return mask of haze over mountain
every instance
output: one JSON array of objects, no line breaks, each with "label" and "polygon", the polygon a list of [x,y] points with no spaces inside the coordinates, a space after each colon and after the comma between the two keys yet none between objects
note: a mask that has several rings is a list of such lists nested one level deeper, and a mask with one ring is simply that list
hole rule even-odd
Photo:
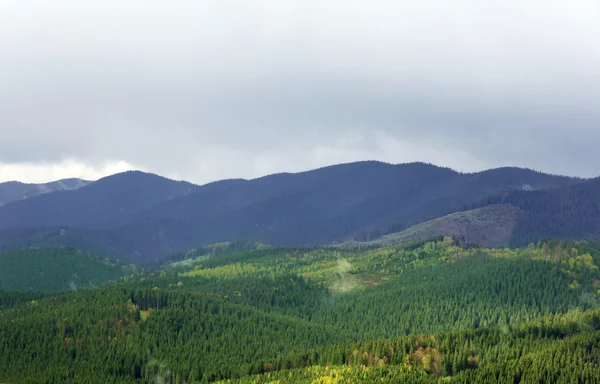
[{"label": "haze over mountain", "polygon": [[14,181],[0,183],[0,206],[10,202],[35,196],[55,191],[70,190],[74,190],[88,185],[90,181],[74,178],[69,179],[65,179],[47,183],[39,184],[31,184]]},{"label": "haze over mountain", "polygon": [[305,172],[277,174],[251,180],[236,179],[217,182],[198,187],[185,182],[177,182],[155,175],[138,172],[127,172],[107,177],[77,191],[63,191],[14,202],[0,208],[0,247],[7,248],[29,245],[66,245],[103,250],[136,261],[158,260],[173,252],[225,241],[249,240],[282,246],[313,246],[348,240],[370,240],[433,219],[472,207],[503,192],[514,191],[527,195],[528,191],[568,188],[585,180],[547,174],[519,168],[501,168],[475,173],[464,173],[423,163],[391,164],[371,161],[335,165]]},{"label": "haze over mountain", "polygon": [[0,229],[56,226],[75,227],[79,226],[88,228],[99,227],[108,227],[119,222],[120,218],[136,211],[148,208],[155,204],[185,195],[192,192],[196,186],[190,183],[175,181],[151,174],[135,171],[130,171],[101,179],[81,189],[64,190],[14,202],[3,207],[0,219]]},{"label": "haze over mountain", "polygon": [[[140,3],[111,0],[84,2],[57,0],[39,12],[26,1],[14,1],[0,13],[2,59],[0,63],[0,179],[31,178],[41,171],[56,170],[57,178],[80,177],[87,179],[120,162],[163,175],[202,183],[223,178],[253,178],[271,173],[311,169],[325,165],[368,159],[397,162],[426,161],[468,171],[499,167],[508,163],[549,172],[590,177],[597,176],[596,151],[600,143],[600,85],[598,2],[594,0],[571,2],[531,0],[484,1],[474,5],[472,0],[373,1],[367,2],[333,0],[322,2],[256,0],[250,4],[181,0],[177,3],[153,1]],[[58,26],[49,33],[43,25]]]}]

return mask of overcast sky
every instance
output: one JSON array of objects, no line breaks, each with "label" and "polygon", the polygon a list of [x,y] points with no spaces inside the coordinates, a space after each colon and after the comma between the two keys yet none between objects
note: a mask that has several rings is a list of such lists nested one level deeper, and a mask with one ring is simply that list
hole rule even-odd
[{"label": "overcast sky", "polygon": [[556,173],[581,176],[600,176],[600,2],[596,0],[436,0],[359,1],[349,0],[255,0],[251,1],[151,0],[1,0],[0,5],[0,180],[43,181],[67,177],[95,178],[133,168],[200,183],[231,177],[254,177],[281,171],[299,171],[335,163],[372,159],[394,163],[426,161],[468,172],[511,164]]}]

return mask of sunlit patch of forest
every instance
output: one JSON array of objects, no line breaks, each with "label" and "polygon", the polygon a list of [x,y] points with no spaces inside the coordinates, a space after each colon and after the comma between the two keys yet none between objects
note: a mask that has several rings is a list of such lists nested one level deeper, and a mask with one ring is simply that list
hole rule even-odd
[{"label": "sunlit patch of forest", "polygon": [[[247,245],[227,245],[180,254],[157,270],[145,270],[114,264],[120,273],[107,276],[100,286],[72,289],[58,285],[53,293],[24,272],[22,277],[32,289],[25,291],[5,286],[0,299],[0,382],[179,383],[231,382],[236,383],[457,382],[594,382],[600,375],[600,248],[584,242],[546,241],[518,249],[488,249],[466,244],[462,240],[447,237],[382,247],[345,249],[330,248],[284,249]],[[31,249],[39,264],[53,258],[41,258]],[[22,251],[23,264],[28,260],[27,250]],[[57,254],[67,250],[48,249]]]}]

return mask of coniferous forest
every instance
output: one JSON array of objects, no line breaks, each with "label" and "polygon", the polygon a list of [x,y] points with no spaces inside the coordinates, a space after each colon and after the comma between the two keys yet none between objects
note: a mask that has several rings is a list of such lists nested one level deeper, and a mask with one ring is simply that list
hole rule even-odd
[{"label": "coniferous forest", "polygon": [[[0,383],[343,383],[368,382],[457,383],[592,383],[600,381],[600,247],[586,242],[546,241],[515,249],[488,249],[446,237],[382,247],[352,248],[275,248],[247,243],[222,244],[175,255],[158,267],[136,267],[67,248],[34,248],[0,254],[5,265],[0,272],[3,290],[0,294]],[[39,275],[45,271],[52,279]]]},{"label": "coniferous forest", "polygon": [[574,1],[239,1],[0,0],[0,384],[600,384],[600,174],[597,157],[600,135],[600,0]]}]

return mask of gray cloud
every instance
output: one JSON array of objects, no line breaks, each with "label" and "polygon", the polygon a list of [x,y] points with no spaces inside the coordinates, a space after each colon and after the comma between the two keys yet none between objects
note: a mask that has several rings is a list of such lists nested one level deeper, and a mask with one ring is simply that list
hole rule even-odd
[{"label": "gray cloud", "polygon": [[114,170],[105,164],[121,162],[169,176],[202,182],[229,177],[253,177],[276,171],[296,171],[337,162],[370,159],[398,162],[424,160],[468,171],[503,165],[527,166],[551,172],[585,176],[599,175],[595,153],[600,144],[600,61],[600,5],[594,0],[582,0],[572,4],[553,0],[461,1],[302,1],[177,1],[169,3],[155,0],[54,1],[12,0],[0,3],[0,163],[13,164],[11,176],[20,164],[52,164],[52,176],[77,172],[95,176],[99,169]]}]

